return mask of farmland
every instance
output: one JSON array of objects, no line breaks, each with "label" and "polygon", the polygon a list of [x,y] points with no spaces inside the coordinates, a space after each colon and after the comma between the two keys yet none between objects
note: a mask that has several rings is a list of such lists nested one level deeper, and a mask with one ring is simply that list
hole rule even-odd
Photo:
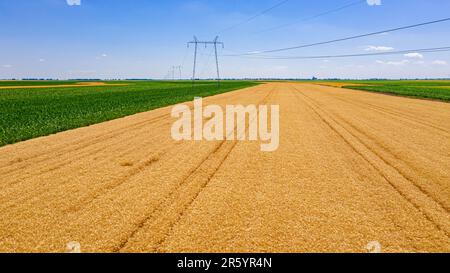
[{"label": "farmland", "polygon": [[[448,159],[450,127],[450,104],[304,83],[288,83],[279,82],[260,85],[204,98],[204,105],[270,104],[280,106],[280,147],[272,153],[261,152],[259,141],[174,141],[169,133],[172,125],[171,107],[157,109],[0,148],[0,252],[65,252],[69,242],[79,242],[82,252],[215,252],[366,252],[368,243],[375,241],[380,244],[382,252],[450,252],[450,199],[450,163]],[[88,86],[78,92],[91,92]]]},{"label": "farmland", "polygon": [[[298,255],[312,253],[397,253],[450,253],[450,1],[329,0],[325,1],[264,0],[106,1],[70,0],[0,1],[0,34],[2,38],[0,54],[0,253],[65,253],[67,257],[81,253],[110,253],[117,258],[110,265],[134,266],[120,261],[120,256],[145,255],[145,268],[164,268],[183,272],[270,271],[305,267]],[[308,258],[314,268],[326,264]]]},{"label": "farmland", "polygon": [[[0,89],[0,146],[76,128],[101,122],[190,100],[197,96],[205,97],[255,85],[253,82],[239,81],[224,81],[218,90],[216,83],[205,81],[197,83],[193,89],[190,81],[176,82],[166,82],[136,81],[107,82],[102,86],[88,86],[80,87],[76,81],[2,81],[0,86],[11,86],[11,89]],[[14,89],[14,87],[28,85],[33,87],[55,85],[55,88],[28,88]],[[74,85],[74,87],[59,88],[58,85]]]},{"label": "farmland", "polygon": [[438,100],[445,101],[450,101],[450,81],[431,81],[419,80],[415,81],[411,80],[399,81],[391,81],[383,80],[377,81],[314,81],[315,83],[341,87],[351,89],[382,93],[403,96]]},{"label": "farmland", "polygon": [[27,80],[23,81],[19,80],[3,81],[0,80],[0,87],[7,87],[9,86],[13,87],[18,86],[32,86],[53,85],[59,85],[63,84],[68,85],[74,85],[78,83],[77,81],[67,81],[47,80]]}]

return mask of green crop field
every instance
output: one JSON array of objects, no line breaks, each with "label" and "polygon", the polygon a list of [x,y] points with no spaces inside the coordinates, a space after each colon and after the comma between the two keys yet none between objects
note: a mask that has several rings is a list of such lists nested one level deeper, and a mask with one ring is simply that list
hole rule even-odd
[{"label": "green crop field", "polygon": [[[196,97],[205,97],[255,85],[255,82],[243,81],[223,81],[219,90],[216,83],[207,81],[198,82],[193,89],[191,82],[122,81],[120,82],[104,82],[108,84],[129,84],[125,86],[102,86],[25,89],[0,89],[0,146],[51,134],[71,129],[85,126],[178,103],[192,100]],[[55,81],[9,81],[0,82],[0,86],[50,85],[75,84],[77,82]]]},{"label": "green crop field", "polygon": [[10,87],[19,86],[32,86],[47,85],[45,86],[52,85],[69,85],[76,84],[79,82],[75,81],[60,81],[52,80],[46,81],[42,80],[12,81],[1,81],[0,79],[0,87],[5,87],[12,86]]},{"label": "green crop field", "polygon": [[338,81],[343,83],[364,84],[360,86],[344,86],[344,88],[374,92],[378,92],[402,96],[431,99],[445,101],[450,101],[450,81],[419,81],[406,80],[404,81]]}]

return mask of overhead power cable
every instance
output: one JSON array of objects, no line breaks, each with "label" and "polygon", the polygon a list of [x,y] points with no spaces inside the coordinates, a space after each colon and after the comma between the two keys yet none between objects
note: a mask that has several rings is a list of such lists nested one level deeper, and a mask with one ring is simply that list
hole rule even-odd
[{"label": "overhead power cable", "polygon": [[284,24],[264,30],[256,32],[255,34],[264,33],[273,31],[291,26],[304,22],[312,20],[321,17],[340,11],[363,3],[366,3],[367,0],[358,0],[336,8],[327,11],[308,17],[289,23]]},{"label": "overhead power cable", "polygon": [[446,18],[422,23],[411,25],[395,28],[380,31],[364,34],[353,36],[337,39],[327,41],[308,44],[302,45],[283,48],[268,50],[256,51],[245,53],[230,55],[227,56],[235,56],[254,55],[258,55],[266,53],[271,53],[291,50],[316,46],[321,45],[329,44],[339,42],[356,39],[371,36],[398,31],[402,30],[415,28],[428,25],[440,23],[450,21],[450,17]]},{"label": "overhead power cable", "polygon": [[217,33],[220,34],[229,31],[247,23],[254,20],[259,17],[270,12],[271,11],[285,4],[291,0],[283,0],[274,5],[269,8],[262,11],[250,17],[245,20],[224,29]]},{"label": "overhead power cable", "polygon": [[239,57],[257,59],[322,59],[341,58],[358,57],[375,56],[392,55],[396,55],[412,53],[426,53],[441,52],[445,52],[450,51],[450,46],[446,47],[429,48],[419,49],[414,49],[398,51],[382,52],[372,53],[354,54],[332,55],[305,56],[247,56],[234,56]]},{"label": "overhead power cable", "polygon": [[199,78],[206,77],[207,73],[205,72],[210,72],[211,68],[210,66],[210,62],[214,53],[214,48],[212,47],[209,54],[199,54],[205,56],[206,56],[206,62],[204,62],[204,65],[202,70],[199,74]]}]

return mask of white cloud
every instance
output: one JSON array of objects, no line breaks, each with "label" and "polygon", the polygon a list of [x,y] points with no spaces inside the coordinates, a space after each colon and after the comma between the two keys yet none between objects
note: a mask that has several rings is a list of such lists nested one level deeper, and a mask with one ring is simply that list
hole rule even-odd
[{"label": "white cloud", "polygon": [[102,54],[96,57],[97,60],[101,60],[100,59],[108,57],[109,56],[105,53]]},{"label": "white cloud", "polygon": [[42,58],[41,59],[40,57],[39,62],[45,62],[46,60]]},{"label": "white cloud", "polygon": [[436,60],[431,63],[434,65],[447,65],[448,63],[446,61],[440,60]]},{"label": "white cloud", "polygon": [[67,4],[70,6],[80,6],[81,4],[81,0],[66,0]]},{"label": "white cloud", "polygon": [[386,61],[388,62],[384,61],[378,60],[375,62],[378,64],[390,65],[395,66],[402,66],[408,64],[409,62],[408,60],[396,61]]},{"label": "white cloud", "polygon": [[422,59],[425,57],[422,54],[418,53],[408,53],[403,55],[408,58],[418,59]]},{"label": "white cloud", "polygon": [[9,64],[5,64],[1,66],[4,68],[10,68],[13,66]]},{"label": "white cloud", "polygon": [[367,0],[367,4],[371,6],[376,6],[374,5],[378,6],[382,4],[381,2],[383,1],[379,0]]},{"label": "white cloud", "polygon": [[369,46],[364,50],[369,51],[379,51],[377,52],[384,51],[390,51],[395,49],[393,47],[383,46]]}]

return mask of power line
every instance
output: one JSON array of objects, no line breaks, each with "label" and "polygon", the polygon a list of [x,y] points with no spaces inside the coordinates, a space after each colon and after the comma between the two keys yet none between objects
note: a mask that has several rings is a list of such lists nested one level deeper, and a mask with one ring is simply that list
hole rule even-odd
[{"label": "power line", "polygon": [[166,80],[168,80],[171,76],[171,70],[169,67],[169,69],[165,75],[163,79]]},{"label": "power line", "polygon": [[450,46],[448,47],[427,48],[421,49],[414,49],[398,51],[384,52],[373,53],[355,54],[331,55],[306,56],[235,56],[238,57],[248,58],[255,59],[323,59],[338,58],[361,57],[372,56],[395,55],[411,53],[426,53],[441,52],[445,52],[450,51]]},{"label": "power line", "polygon": [[229,31],[247,23],[279,7],[285,4],[291,0],[284,0],[280,2],[279,2],[273,6],[258,13],[254,15],[243,21],[231,26],[224,29],[218,32],[218,34]]},{"label": "power line", "polygon": [[308,17],[289,23],[279,25],[275,27],[260,31],[259,31],[254,34],[269,32],[294,25],[298,24],[302,22],[308,21],[321,17],[325,16],[329,14],[333,13],[364,3],[368,0],[359,0],[359,1],[348,3],[347,4],[327,11]]},{"label": "power line", "polygon": [[257,51],[239,54],[229,55],[224,56],[238,56],[253,55],[257,55],[265,53],[271,53],[291,50],[310,47],[321,45],[334,43],[361,38],[371,36],[398,31],[407,29],[416,28],[422,26],[434,24],[443,22],[450,21],[450,17],[443,19],[432,21],[411,25],[395,28],[365,34],[348,37],[321,42],[314,43],[296,46],[276,49],[270,50]]},{"label": "power line", "polygon": [[[186,61],[189,51],[188,47],[187,49],[186,47],[185,52],[183,56],[182,61],[180,67],[181,65],[181,70],[184,70],[185,65]],[[180,75],[180,79],[182,78]]]},{"label": "power line", "polygon": [[178,71],[179,79],[180,81],[182,77],[181,74],[182,76],[182,66],[178,65],[180,66],[172,66],[172,71],[171,69],[172,76],[172,80],[175,80],[175,71]]},{"label": "power line", "polygon": [[205,66],[204,64],[202,71],[199,74],[199,78],[204,77],[207,72],[210,72],[210,63],[211,59],[214,54],[214,48],[211,48],[209,54],[199,54],[205,56],[206,56],[206,62],[204,62]]}]

